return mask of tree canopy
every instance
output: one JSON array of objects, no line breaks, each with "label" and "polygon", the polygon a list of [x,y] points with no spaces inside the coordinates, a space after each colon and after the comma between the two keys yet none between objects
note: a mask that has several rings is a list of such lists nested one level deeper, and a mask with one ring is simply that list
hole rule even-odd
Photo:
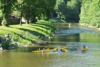
[{"label": "tree canopy", "polygon": [[100,27],[100,19],[99,21],[100,17],[100,0],[82,0],[82,4],[80,18],[80,23],[85,23],[93,26]]},{"label": "tree canopy", "polygon": [[74,21],[78,22],[79,18],[80,11],[81,5],[81,1],[79,0],[57,0],[56,4],[55,9],[60,17],[63,18],[67,21]]},{"label": "tree canopy", "polygon": [[3,18],[2,25],[8,25],[9,23],[8,19],[10,14],[11,14],[13,6],[17,0],[0,0],[0,6]]},{"label": "tree canopy", "polygon": [[[52,16],[53,18],[54,14],[58,16],[56,17],[67,21],[74,21],[78,22],[85,23],[99,27],[100,25],[99,21],[100,22],[99,18],[100,20],[100,0],[0,0],[0,17],[2,17],[3,18],[2,25],[9,25],[9,15],[12,15],[13,14],[20,17],[20,18],[24,18],[26,22],[26,23],[30,24],[28,23],[34,23],[38,20],[49,20]],[[17,14],[19,15],[16,15]]]},{"label": "tree canopy", "polygon": [[32,22],[33,23],[37,21],[37,19],[42,19],[47,20],[51,18],[53,14],[54,10],[54,7],[56,3],[56,0],[40,0],[42,1],[36,0],[0,0],[0,4],[1,10],[0,8],[2,15],[3,19],[2,24],[4,25],[8,25],[8,22],[9,14],[10,16],[13,11],[16,11],[21,14],[19,14],[20,18],[22,18],[23,17],[26,21],[28,23]]}]

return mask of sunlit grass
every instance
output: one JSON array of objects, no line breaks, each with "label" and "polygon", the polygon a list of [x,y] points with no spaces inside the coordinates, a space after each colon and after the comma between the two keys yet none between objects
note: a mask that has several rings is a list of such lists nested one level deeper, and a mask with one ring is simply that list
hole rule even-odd
[{"label": "sunlit grass", "polygon": [[42,40],[38,37],[41,36],[51,36],[49,35],[53,32],[54,28],[51,23],[44,21],[46,22],[41,21],[43,22],[40,21],[35,24],[22,24],[22,26],[18,25],[9,25],[9,27],[6,27],[0,26],[0,34],[4,36],[4,35],[9,34],[11,35],[11,39],[16,40],[19,42],[24,43],[32,43],[34,41],[40,41]]}]

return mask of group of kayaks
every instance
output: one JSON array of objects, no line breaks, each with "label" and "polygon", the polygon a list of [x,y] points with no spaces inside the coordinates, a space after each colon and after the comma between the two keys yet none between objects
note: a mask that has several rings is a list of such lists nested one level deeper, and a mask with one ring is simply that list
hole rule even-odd
[{"label": "group of kayaks", "polygon": [[[66,52],[67,54],[68,50],[69,49],[64,48],[60,48],[60,50],[57,49],[59,48],[53,48],[55,49],[46,48],[48,49],[44,49],[40,50],[40,49],[32,51],[32,53],[39,53],[52,52],[58,52],[58,51],[62,52]],[[84,48],[81,48],[81,51],[87,51],[88,49],[88,47]]]},{"label": "group of kayaks", "polygon": [[[58,50],[58,48],[51,49],[47,48],[48,49],[36,50],[31,52],[35,53],[39,53],[52,52],[57,52]],[[60,51],[63,52],[68,52],[68,50],[64,48],[61,48]]]}]

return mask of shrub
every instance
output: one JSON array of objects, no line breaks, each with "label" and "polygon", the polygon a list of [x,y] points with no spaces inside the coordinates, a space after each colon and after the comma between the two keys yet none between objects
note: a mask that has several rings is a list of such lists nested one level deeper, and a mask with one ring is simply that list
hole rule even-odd
[{"label": "shrub", "polygon": [[0,34],[0,44],[2,41],[2,36]]},{"label": "shrub", "polygon": [[2,44],[2,48],[8,50],[9,48],[9,41],[3,41]]},{"label": "shrub", "polygon": [[4,18],[2,21],[2,25],[5,26],[7,26],[7,22]]}]

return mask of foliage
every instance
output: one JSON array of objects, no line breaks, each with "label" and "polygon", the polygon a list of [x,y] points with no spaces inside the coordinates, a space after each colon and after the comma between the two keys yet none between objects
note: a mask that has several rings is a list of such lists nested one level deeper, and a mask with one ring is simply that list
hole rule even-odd
[{"label": "foliage", "polygon": [[66,21],[61,19],[50,19],[49,22],[54,23],[66,23]]},{"label": "foliage", "polygon": [[68,12],[66,11],[67,9],[66,10],[67,7],[64,1],[62,0],[57,0],[56,2],[55,9],[58,15],[58,18],[61,18],[59,19],[63,18],[64,19],[65,18],[63,12]]},{"label": "foliage", "polygon": [[2,47],[3,49],[7,49],[8,51],[9,47],[9,42],[8,41],[4,41],[3,43],[2,41]]},{"label": "foliage", "polygon": [[93,26],[100,27],[100,19],[99,21],[100,17],[100,5],[99,7],[100,1],[98,0],[83,0],[82,3],[82,5],[80,17],[80,23],[85,23]]},{"label": "foliage", "polygon": [[5,18],[3,21],[2,19],[2,24],[3,26],[7,26],[7,20]]},{"label": "foliage", "polygon": [[[55,6],[56,0],[41,0],[41,1],[38,1],[38,0],[30,0],[29,2],[28,0],[23,0],[21,3],[18,4],[20,5],[20,8],[17,7],[17,9],[19,9],[22,15],[22,17],[24,17],[24,18],[26,20],[27,23],[35,23],[39,19],[40,20],[41,19],[47,20],[50,19],[52,16],[54,11],[54,6]],[[17,6],[19,6],[17,5]],[[19,1],[20,2],[20,1]]]},{"label": "foliage", "polygon": [[1,44],[3,37],[2,39],[2,35],[0,35],[0,42]]},{"label": "foliage", "polygon": [[0,0],[0,4],[1,10],[3,16],[3,20],[5,21],[1,22],[3,23],[1,24],[8,25],[8,20],[10,13],[11,15],[12,9],[12,8],[14,4],[17,0]]},{"label": "foliage", "polygon": [[3,49],[7,49],[8,50],[10,46],[10,42],[11,42],[9,37],[4,37],[2,41],[2,47]]},{"label": "foliage", "polygon": [[70,0],[72,1],[68,1],[67,6],[67,11],[66,20],[69,20],[78,22],[79,21],[79,17],[81,5],[81,1],[79,0]]},{"label": "foliage", "polygon": [[0,9],[2,13],[1,12],[0,14],[2,14],[2,17],[7,19],[5,19],[7,22],[8,24],[8,21],[9,15],[13,14],[14,16],[15,14],[11,12],[15,12],[19,13],[18,16],[20,16],[22,18],[23,17],[26,21],[27,23],[31,23],[29,22],[34,23],[39,19],[49,20],[53,15],[54,9],[55,3],[56,5],[56,0],[40,0],[42,1],[36,0],[0,0],[0,5],[1,9]]},{"label": "foliage", "polygon": [[58,13],[58,17],[61,18],[65,19],[67,21],[74,21],[78,22],[79,18],[80,11],[81,5],[81,1],[79,0],[57,0],[57,2],[55,8],[56,12]]}]

